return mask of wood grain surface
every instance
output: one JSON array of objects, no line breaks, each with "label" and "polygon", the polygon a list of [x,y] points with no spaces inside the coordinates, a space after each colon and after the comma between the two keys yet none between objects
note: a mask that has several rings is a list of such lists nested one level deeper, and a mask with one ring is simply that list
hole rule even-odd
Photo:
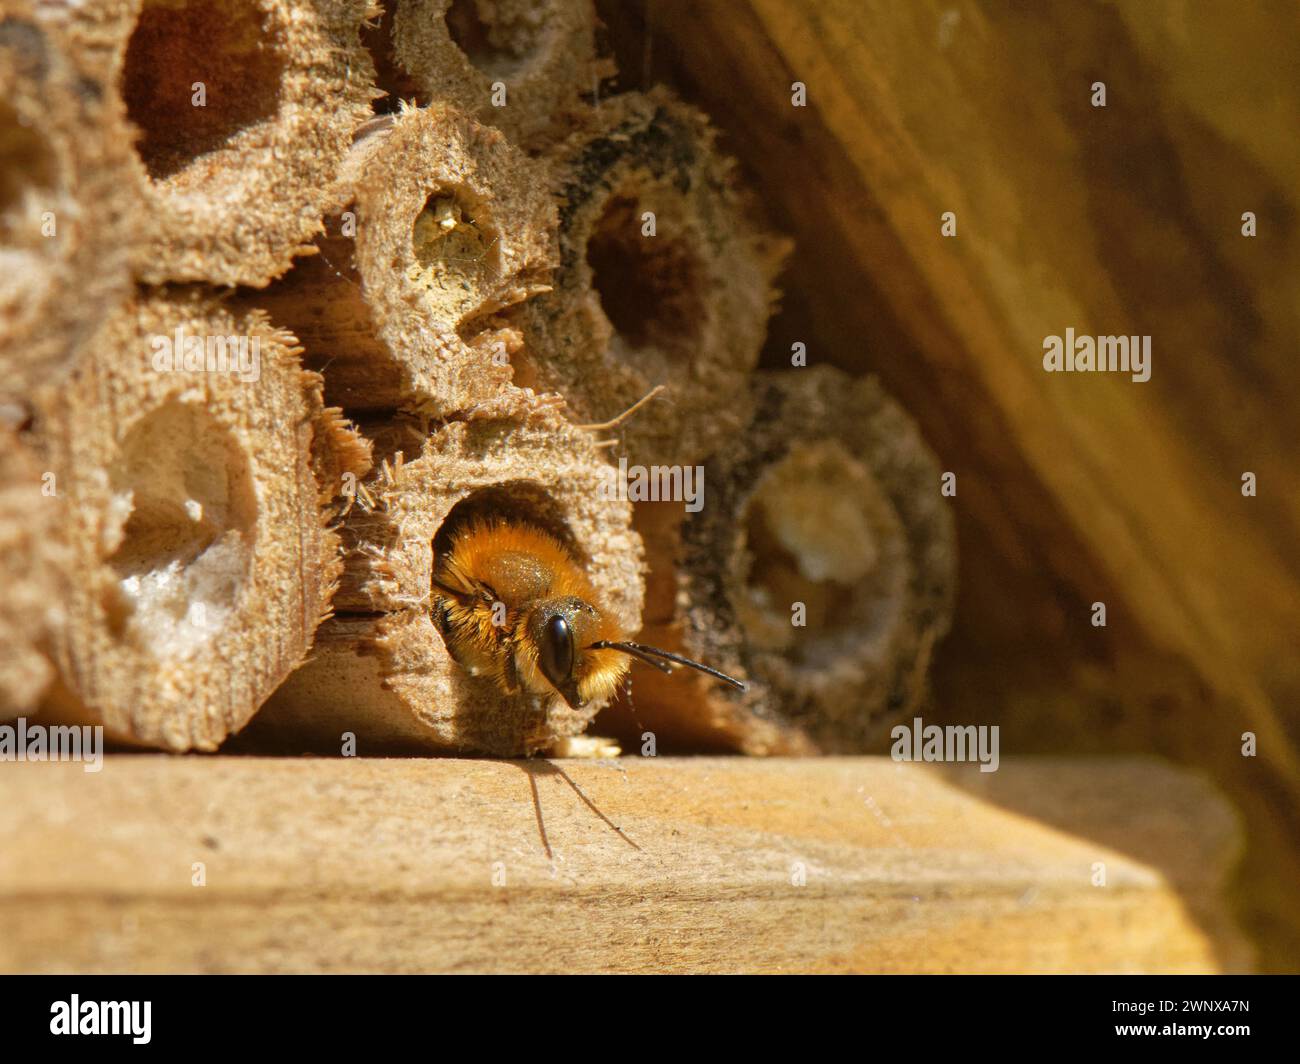
[{"label": "wood grain surface", "polygon": [[[1199,972],[1249,968],[1249,952],[1226,916],[1220,889],[1240,846],[1234,816],[1204,781],[1151,760],[1005,760],[997,773],[896,764],[888,759],[649,759],[531,762],[397,759],[284,759],[110,754],[98,774],[71,763],[8,765],[0,776],[0,970],[33,972],[648,971],[807,972],[1064,971]],[[1105,864],[1106,886],[1093,886],[1097,862]]]}]

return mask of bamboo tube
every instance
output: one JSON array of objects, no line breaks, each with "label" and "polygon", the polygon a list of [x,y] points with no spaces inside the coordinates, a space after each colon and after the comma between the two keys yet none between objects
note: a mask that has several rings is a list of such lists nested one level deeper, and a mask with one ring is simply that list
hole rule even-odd
[{"label": "bamboo tube", "polygon": [[327,191],[349,146],[353,129],[371,115],[374,70],[359,37],[360,22],[378,11],[364,0],[101,0],[88,4],[57,2],[48,5],[46,18],[66,31],[71,49],[94,59],[99,91],[122,96],[130,120],[140,129],[131,191],[144,203],[151,252],[141,261],[140,277],[147,282],[189,281],[262,286],[286,270],[318,232]]},{"label": "bamboo tube", "polygon": [[732,185],[732,163],[714,152],[714,135],[703,115],[658,92],[614,97],[592,112],[587,127],[572,136],[555,155],[553,189],[560,202],[560,266],[553,291],[527,304],[520,315],[525,347],[516,358],[515,383],[562,394],[579,419],[596,423],[619,415],[658,384],[667,388],[662,399],[627,423],[622,431],[632,463],[691,462],[704,457],[745,424],[750,408],[747,376],[756,363],[775,296],[773,282],[787,245],[759,230],[752,207]]},{"label": "bamboo tube", "polygon": [[55,533],[63,522],[62,501],[48,491],[40,462],[16,429],[0,421],[0,578],[5,590],[0,603],[0,717],[4,721],[35,710],[53,674],[49,660],[51,633],[61,628],[64,603],[71,578],[68,552]]},{"label": "bamboo tube", "polygon": [[507,756],[531,753],[582,732],[600,705],[574,710],[558,699],[503,695],[488,679],[472,678],[451,659],[430,615],[431,580],[436,556],[470,517],[499,515],[547,529],[571,546],[604,604],[630,634],[639,626],[643,590],[641,541],[631,527],[630,504],[607,497],[608,466],[588,433],[574,427],[550,404],[523,393],[512,393],[474,419],[449,421],[427,434],[409,420],[372,427],[377,452],[385,456],[366,486],[375,501],[370,514],[353,509],[343,530],[348,548],[334,619],[322,627],[311,660],[288,679],[254,721],[247,736],[258,744],[339,750],[346,732],[355,735],[357,752],[427,750]]},{"label": "bamboo tube", "polygon": [[531,152],[563,138],[583,106],[582,96],[597,93],[600,81],[614,73],[613,63],[597,58],[595,39],[596,16],[591,0],[391,0],[379,28],[370,38],[381,85],[394,98],[417,101],[420,105],[449,104],[506,133],[513,141]]},{"label": "bamboo tube", "polygon": [[[338,534],[330,528],[344,471],[360,476],[369,467],[366,445],[322,402],[320,378],[300,369],[294,337],[270,327],[262,315],[235,316],[200,291],[144,293],[109,320],[66,389],[38,412],[37,432],[67,509],[64,533],[77,577],[67,600],[67,619],[54,648],[59,677],[47,705],[52,716],[102,724],[115,739],[176,749],[211,749],[240,727],[307,651],[341,569]],[[222,369],[217,357],[237,358],[236,369]]]},{"label": "bamboo tube", "polygon": [[[686,671],[638,676],[634,689],[634,717],[670,750],[684,745],[737,749],[753,754],[867,751],[882,748],[890,725],[913,711],[922,699],[932,649],[950,623],[955,575],[954,529],[936,462],[905,413],[869,378],[854,379],[826,366],[758,376],[756,416],[747,431],[725,445],[707,464],[705,504],[695,515],[665,503],[638,506],[637,525],[645,537],[652,575],[642,641],[680,651],[749,680],[749,690],[742,694]],[[628,715],[615,706],[597,727],[626,734]]]},{"label": "bamboo tube", "polygon": [[103,317],[128,291],[140,219],[129,196],[130,140],[120,105],[85,82],[63,52],[57,36],[39,23],[24,4],[6,4],[0,29],[0,400],[22,402],[40,385],[55,382],[66,371]]},{"label": "bamboo tube", "polygon": [[441,107],[404,111],[359,141],[340,178],[320,255],[302,261],[292,273],[257,297],[258,304],[302,339],[313,366],[325,367],[328,399],[351,410],[411,408],[440,418],[496,397],[511,383],[510,352],[518,346],[517,334],[501,323],[497,313],[544,289],[553,266],[555,211],[538,168],[496,132],[453,110]]}]

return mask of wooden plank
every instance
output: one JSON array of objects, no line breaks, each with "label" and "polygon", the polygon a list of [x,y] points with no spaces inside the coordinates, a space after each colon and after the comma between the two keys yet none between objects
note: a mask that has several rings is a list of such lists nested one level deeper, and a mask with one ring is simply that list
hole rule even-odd
[{"label": "wooden plank", "polygon": [[[0,775],[0,970],[45,972],[618,971],[1037,971],[1200,972],[1249,968],[1249,955],[1227,917],[1219,891],[1240,846],[1233,814],[1204,781],[1154,761],[1004,760],[996,773],[859,758],[805,760],[653,759],[548,762],[205,757],[118,754],[93,775],[74,764],[8,764]],[[1093,886],[1096,862],[1106,865],[1106,886]],[[204,866],[205,886],[193,886],[196,862]]]}]

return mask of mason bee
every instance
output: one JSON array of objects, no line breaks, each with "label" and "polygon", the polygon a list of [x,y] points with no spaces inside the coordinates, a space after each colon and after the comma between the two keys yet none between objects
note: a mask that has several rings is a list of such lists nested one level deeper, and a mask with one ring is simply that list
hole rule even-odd
[{"label": "mason bee", "polygon": [[480,517],[458,532],[437,560],[432,581],[434,619],[454,660],[472,675],[490,677],[504,694],[526,692],[543,696],[557,694],[573,709],[611,697],[627,672],[631,657],[670,673],[674,663],[696,669],[744,691],[745,684],[713,668],[660,649],[625,640],[612,616],[599,604],[592,585],[571,552],[553,535],[527,523]]}]

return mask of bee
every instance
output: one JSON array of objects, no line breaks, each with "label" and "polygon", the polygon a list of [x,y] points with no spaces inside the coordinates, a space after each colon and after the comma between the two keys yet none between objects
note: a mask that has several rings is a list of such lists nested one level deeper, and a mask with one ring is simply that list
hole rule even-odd
[{"label": "bee", "polygon": [[625,640],[615,620],[599,603],[593,587],[572,553],[554,536],[531,524],[499,519],[477,519],[455,534],[448,549],[438,557],[432,581],[434,619],[452,658],[472,675],[489,677],[505,695],[526,692],[542,696],[559,695],[573,710],[613,696],[634,658],[668,673],[674,664],[691,667],[745,691],[745,684],[719,671],[668,651]]}]

